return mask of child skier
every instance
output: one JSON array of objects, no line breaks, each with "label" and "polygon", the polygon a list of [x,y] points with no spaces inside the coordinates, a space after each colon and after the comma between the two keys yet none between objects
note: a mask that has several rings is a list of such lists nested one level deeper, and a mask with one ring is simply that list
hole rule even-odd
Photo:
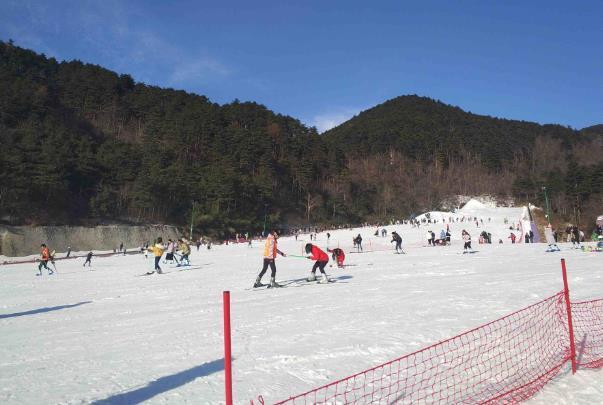
[{"label": "child skier", "polygon": [[178,249],[180,250],[181,254],[181,259],[180,263],[177,264],[178,267],[183,266],[190,266],[189,256],[191,252],[190,246],[186,240],[180,239],[178,240],[179,244]]},{"label": "child skier", "polygon": [[395,248],[396,250],[396,253],[404,253],[403,249],[402,248],[402,239],[400,235],[395,231],[394,230],[391,234],[392,236],[392,240],[390,243],[396,242]]},{"label": "child skier", "polygon": [[163,272],[159,265],[162,256],[165,249],[165,247],[162,242],[162,237],[158,237],[156,243],[148,250],[153,252],[154,256],[154,270],[146,274],[151,274],[155,273],[156,270],[158,274],[163,274]]},{"label": "child skier", "polygon": [[462,238],[464,242],[464,252],[462,253],[471,253],[472,251],[471,242],[471,238],[469,234],[466,230],[463,230],[462,233]]},{"label": "child skier", "polygon": [[511,239],[511,243],[514,244],[515,244],[516,236],[513,232],[511,232],[509,237],[507,237]]},{"label": "child skier", "polygon": [[51,257],[49,249],[46,245],[47,244],[41,244],[41,254],[40,263],[38,267],[38,272],[37,276],[41,276],[42,274],[42,268],[44,268],[48,271],[48,275],[52,275],[54,273],[48,266],[48,261],[51,260]]},{"label": "child skier", "polygon": [[170,265],[174,263],[175,260],[178,265],[178,260],[175,258],[174,254],[176,250],[176,243],[170,239],[168,241],[166,257],[165,258],[164,263],[170,262]]},{"label": "child skier", "polygon": [[339,268],[343,268],[344,266],[345,254],[343,250],[339,248],[334,248],[336,249],[327,249],[327,252],[332,253],[332,259],[336,261]]},{"label": "child skier", "polygon": [[314,260],[315,262],[311,271],[311,275],[308,277],[307,282],[316,281],[316,269],[319,269],[322,274],[321,283],[327,283],[328,279],[327,275],[324,270],[325,267],[329,260],[328,255],[317,246],[309,243],[305,245],[305,251],[307,254],[311,254],[311,256],[307,256],[309,260]]},{"label": "child skier", "polygon": [[362,238],[360,234],[358,234],[353,240],[355,246],[357,250],[357,252],[361,252],[363,251],[362,244]]},{"label": "child skier", "polygon": [[262,270],[257,277],[253,287],[256,288],[264,286],[266,285],[260,282],[269,267],[271,268],[271,276],[269,288],[278,288],[282,286],[275,281],[276,271],[275,261],[277,253],[286,258],[286,254],[282,252],[277,248],[278,236],[279,236],[276,230],[271,230],[266,240],[263,256],[264,257]]},{"label": "child skier", "polygon": [[548,245],[548,249],[545,251],[549,252],[560,251],[560,250],[555,241],[551,225],[550,224],[546,226],[545,225],[544,232],[546,241]]},{"label": "child skier", "polygon": [[84,268],[86,264],[88,264],[90,268],[91,264],[91,259],[93,255],[93,253],[91,251],[87,254],[86,259],[83,265]]}]

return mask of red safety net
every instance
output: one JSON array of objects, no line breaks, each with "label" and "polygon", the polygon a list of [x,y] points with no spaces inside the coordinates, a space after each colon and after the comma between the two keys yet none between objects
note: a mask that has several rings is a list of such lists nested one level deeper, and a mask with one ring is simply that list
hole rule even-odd
[{"label": "red safety net", "polygon": [[[278,403],[283,404],[350,404],[397,403],[404,404],[427,403],[502,403],[517,402],[529,398],[551,379],[570,358],[569,339],[564,293],[560,292],[533,305],[492,322],[418,351]],[[575,324],[581,330],[576,339],[585,336],[583,364],[592,364],[591,358],[601,357],[601,300],[587,303],[575,304],[579,319]],[[591,337],[593,319],[598,318],[598,328],[597,337]]]},{"label": "red safety net", "polygon": [[576,351],[576,361],[579,367],[586,368],[594,368],[603,367],[603,299],[597,300],[571,303],[571,307]]}]

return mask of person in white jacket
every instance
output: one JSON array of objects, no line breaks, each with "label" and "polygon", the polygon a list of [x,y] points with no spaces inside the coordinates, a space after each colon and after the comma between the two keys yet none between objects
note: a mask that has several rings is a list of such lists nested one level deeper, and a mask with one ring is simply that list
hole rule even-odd
[{"label": "person in white jacket", "polygon": [[550,224],[546,226],[545,225],[544,232],[545,238],[548,245],[548,247],[547,252],[560,251],[560,250],[556,243],[551,225]]},{"label": "person in white jacket", "polygon": [[462,233],[462,238],[464,242],[464,253],[473,251],[472,250],[471,243],[471,237],[469,233],[465,230],[463,230]]}]

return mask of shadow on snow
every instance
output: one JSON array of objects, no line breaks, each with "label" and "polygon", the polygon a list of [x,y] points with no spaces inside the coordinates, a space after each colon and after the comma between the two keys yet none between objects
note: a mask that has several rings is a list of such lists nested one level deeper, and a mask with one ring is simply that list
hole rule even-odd
[{"label": "shadow on snow", "polygon": [[119,393],[104,399],[92,402],[93,405],[126,404],[137,404],[145,401],[155,396],[182,386],[198,378],[206,376],[224,370],[224,359],[219,359],[170,375],[162,377],[150,382],[146,386],[126,392]]},{"label": "shadow on snow", "polygon": [[46,307],[28,311],[16,313],[8,314],[0,314],[0,319],[17,317],[37,314],[55,311],[70,308],[76,307],[82,305],[91,303],[93,301],[85,301],[74,304],[56,306],[54,307]]}]

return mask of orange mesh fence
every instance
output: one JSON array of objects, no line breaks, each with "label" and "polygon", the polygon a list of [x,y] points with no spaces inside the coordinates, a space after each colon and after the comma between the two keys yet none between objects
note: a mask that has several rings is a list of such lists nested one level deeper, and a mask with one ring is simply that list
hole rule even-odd
[{"label": "orange mesh fence", "polygon": [[[560,292],[535,304],[492,322],[397,359],[282,401],[277,404],[362,404],[469,403],[502,403],[517,402],[529,398],[558,373],[570,356],[564,293]],[[583,362],[601,361],[601,307],[603,300],[575,305],[580,315],[577,324],[586,332],[576,335],[581,336],[592,331],[592,321],[598,317],[598,336],[586,338]]]},{"label": "orange mesh fence", "polygon": [[571,308],[573,323],[577,362],[578,366],[584,368],[594,368],[603,367],[603,299],[590,301],[571,303]]}]

